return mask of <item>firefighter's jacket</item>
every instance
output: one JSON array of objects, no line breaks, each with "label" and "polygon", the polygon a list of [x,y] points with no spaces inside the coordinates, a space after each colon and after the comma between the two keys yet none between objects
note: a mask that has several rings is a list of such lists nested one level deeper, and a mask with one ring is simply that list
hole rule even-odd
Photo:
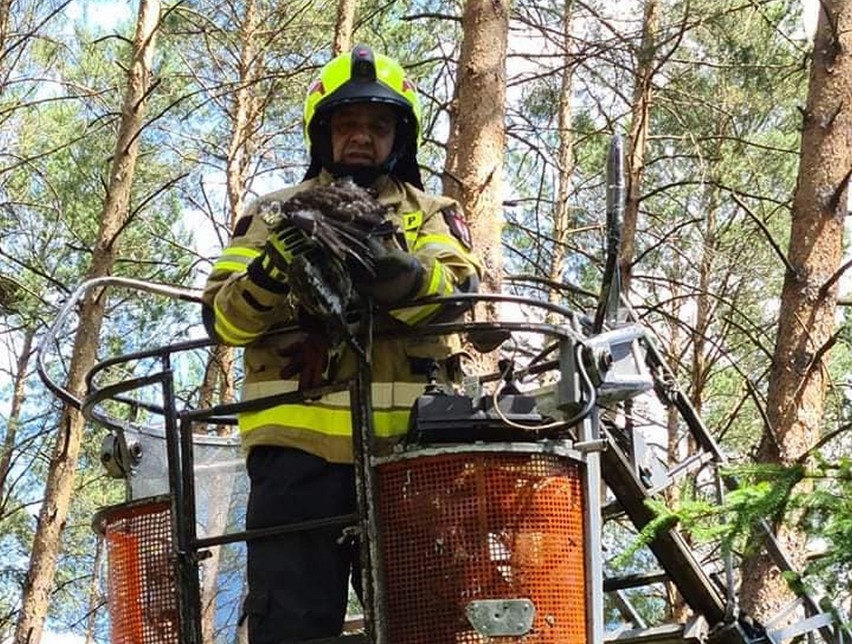
[{"label": "firefighter's jacket", "polygon": [[[297,304],[289,295],[260,284],[247,273],[250,262],[261,254],[270,229],[259,214],[264,204],[282,203],[300,191],[332,181],[326,173],[291,188],[265,195],[253,203],[237,223],[229,245],[214,264],[203,295],[206,321],[218,341],[230,345],[245,347],[243,401],[294,391],[298,389],[298,376],[292,376],[293,348],[308,338],[307,332],[269,333],[296,324]],[[390,207],[389,217],[404,234],[408,252],[416,256],[425,270],[422,286],[412,299],[464,291],[479,282],[480,264],[471,253],[470,236],[456,201],[429,194],[385,176],[380,181],[379,202]],[[393,310],[377,323],[372,362],[374,426],[377,439],[386,446],[406,432],[410,410],[415,399],[424,392],[426,376],[419,367],[428,358],[445,359],[460,350],[458,337],[430,337],[382,338],[381,327],[421,324],[440,313],[439,305],[431,304]],[[299,448],[334,462],[352,462],[352,444],[349,394],[346,390],[303,403],[281,405],[240,414],[238,421],[244,452],[256,445],[275,445]],[[342,381],[355,377],[357,360],[348,346],[328,364],[328,381]]]}]

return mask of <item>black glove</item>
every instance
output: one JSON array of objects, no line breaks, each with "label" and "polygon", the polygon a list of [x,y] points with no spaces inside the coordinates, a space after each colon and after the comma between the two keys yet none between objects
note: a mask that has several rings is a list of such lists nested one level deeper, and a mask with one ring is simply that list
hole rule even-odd
[{"label": "black glove", "polygon": [[423,266],[415,256],[402,250],[396,246],[370,239],[369,243],[374,275],[356,274],[354,281],[355,288],[362,294],[373,299],[377,303],[385,305],[400,303],[412,297],[421,288],[425,274]]},{"label": "black glove", "polygon": [[249,276],[259,285],[276,292],[289,292],[288,278],[290,267],[296,258],[304,256],[317,248],[315,243],[311,241],[303,231],[287,223],[283,223],[268,235],[262,254],[252,261],[248,270]]}]

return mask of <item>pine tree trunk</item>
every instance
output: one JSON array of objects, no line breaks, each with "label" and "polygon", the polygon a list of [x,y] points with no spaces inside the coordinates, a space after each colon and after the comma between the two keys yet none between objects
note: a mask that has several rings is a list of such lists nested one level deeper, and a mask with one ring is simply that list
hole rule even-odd
[{"label": "pine tree trunk", "polygon": [[[457,108],[451,128],[455,138],[447,145],[456,150],[454,167],[449,167],[447,172],[457,180],[445,182],[445,191],[460,202],[471,230],[476,252],[484,264],[484,290],[496,293],[501,291],[503,265],[501,243],[502,221],[502,168],[505,140],[505,77],[509,8],[507,0],[467,0],[462,18],[463,38],[457,76]],[[496,320],[496,307],[478,307],[476,313],[477,320]]]},{"label": "pine tree trunk", "polygon": [[[233,230],[237,219],[244,208],[250,170],[257,148],[256,135],[258,122],[262,115],[264,106],[259,91],[259,81],[266,72],[264,54],[257,49],[257,31],[261,27],[255,0],[248,0],[240,27],[240,37],[241,49],[238,88],[234,95],[234,104],[232,112],[231,134],[226,165],[226,185],[229,208],[228,230]],[[232,347],[216,346],[208,359],[201,397],[201,406],[214,404],[218,390],[218,402],[231,402],[234,398],[234,351]],[[223,436],[229,429],[220,426],[216,432]]]},{"label": "pine tree trunk", "polygon": [[[573,0],[566,0],[562,19],[564,53],[559,102],[558,126],[559,130],[558,173],[557,199],[554,210],[553,237],[553,252],[550,264],[548,277],[551,282],[562,284],[566,258],[568,235],[573,226],[569,206],[570,180],[574,169],[573,146],[572,113],[573,57],[571,53],[572,41]],[[561,301],[562,293],[556,289],[551,289],[549,293],[549,302],[557,304]]]},{"label": "pine tree trunk", "polygon": [[17,431],[20,421],[21,410],[25,399],[25,385],[29,361],[32,354],[32,345],[35,334],[35,327],[26,330],[21,349],[16,361],[16,370],[14,379],[10,411],[7,424],[7,430],[3,440],[2,452],[0,452],[0,521],[5,517],[7,498],[10,492],[7,488],[7,483],[17,439]]},{"label": "pine tree trunk", "polygon": [[[97,238],[87,280],[109,275],[116,258],[118,236],[128,221],[131,190],[139,149],[139,138],[151,77],[155,35],[159,20],[160,0],[141,0],[118,136]],[[67,517],[85,420],[78,410],[66,405],[60,418],[57,438],[45,487],[45,497],[40,511],[16,629],[15,641],[19,643],[39,644],[45,619],[48,609],[62,531]],[[106,303],[102,293],[90,293],[82,302],[79,315],[81,322],[76,333],[69,369],[67,388],[74,396],[82,397],[85,390],[85,375],[95,362],[99,336]]]},{"label": "pine tree trunk", "polygon": [[352,49],[353,45],[352,40],[355,16],[358,4],[357,0],[338,0],[337,10],[332,51],[333,55],[336,56]]},{"label": "pine tree trunk", "polygon": [[[256,34],[260,26],[255,0],[247,0],[240,25],[240,53],[239,78],[231,112],[231,134],[226,165],[226,184],[229,207],[229,230],[233,229],[237,218],[244,208],[250,168],[256,148],[254,133],[262,111],[262,102],[258,92],[258,81],[265,72],[263,52],[258,51]],[[215,346],[210,353],[200,394],[200,407],[234,401],[235,395],[233,370],[235,355],[233,347]],[[209,557],[203,561],[204,572],[201,590],[201,604],[202,608],[201,627],[205,641],[213,641],[221,551],[219,547],[211,549]],[[226,526],[230,497],[211,495],[205,513],[207,518],[206,533],[211,536],[222,534]],[[215,430],[218,435],[229,434],[230,426],[220,426]],[[207,427],[201,429],[206,434]]]},{"label": "pine tree trunk", "polygon": [[[666,335],[668,339],[667,346],[668,362],[675,376],[681,372],[683,367],[681,358],[684,354],[684,333],[679,321],[683,313],[682,299],[678,297],[679,287],[675,287],[672,294],[673,308],[671,315],[671,322],[668,326]],[[678,409],[670,405],[666,411],[667,447],[666,453],[667,463],[669,468],[682,461],[685,455],[682,442],[684,438],[684,430]],[[667,581],[665,586],[670,612],[670,617],[674,622],[683,623],[688,616],[688,608],[682,596],[673,582]],[[682,495],[681,486],[676,482],[665,490],[666,505],[671,508],[676,508],[681,501]]]},{"label": "pine tree trunk", "polygon": [[263,54],[258,52],[255,44],[258,18],[255,0],[247,0],[245,7],[245,12],[240,28],[241,53],[240,57],[238,87],[234,95],[231,139],[229,145],[226,169],[226,184],[231,220],[231,230],[236,216],[242,211],[248,178],[248,169],[254,153],[254,140],[252,135],[261,106],[257,93],[256,84],[263,70]]},{"label": "pine tree trunk", "polygon": [[98,535],[93,561],[92,572],[92,576],[89,593],[89,609],[85,637],[85,644],[95,644],[96,639],[97,621],[98,611],[102,609],[105,605],[100,587],[100,573],[103,559],[105,539],[100,535]]},{"label": "pine tree trunk", "polygon": [[717,192],[714,188],[705,211],[705,223],[699,268],[698,291],[695,297],[696,307],[696,316],[692,336],[692,360],[690,380],[691,403],[700,416],[703,405],[703,395],[709,369],[707,351],[707,341],[709,329],[712,320],[714,298],[711,297],[711,280],[717,248],[717,239],[716,220],[718,205]]},{"label": "pine tree trunk", "polygon": [[[683,436],[679,413],[676,407],[672,406],[666,411],[667,425],[667,456],[669,465],[680,462],[683,457],[680,442]],[[675,583],[667,580],[665,587],[672,621],[683,624],[689,615],[689,610]],[[665,491],[667,507],[676,508],[682,499],[681,489],[676,482]]]},{"label": "pine tree trunk", "polygon": [[[235,389],[233,376],[235,356],[234,347],[215,346],[210,354],[201,391],[200,408],[207,408],[218,403],[229,403],[235,401]],[[221,546],[210,549],[208,557],[202,561],[203,573],[201,592],[201,625],[204,642],[214,642],[216,607],[216,600],[221,584],[219,578],[222,550]],[[205,536],[215,536],[223,534],[227,526],[228,513],[231,503],[230,491],[233,487],[233,477],[229,476],[217,482],[221,487],[222,494],[206,495],[208,506],[205,513],[207,520]],[[220,425],[215,432],[222,437],[230,432],[230,426]]]},{"label": "pine tree trunk", "polygon": [[[205,372],[199,391],[199,408],[207,408],[217,404],[229,403],[235,400],[234,368],[235,358],[234,348],[222,345],[212,347],[208,356]],[[232,431],[230,425],[219,425],[214,432],[220,436],[228,436]],[[194,431],[205,434],[210,430],[206,424],[200,424]]]},{"label": "pine tree trunk", "polygon": [[[824,0],[821,7],[811,66],[809,92],[802,133],[797,189],[794,196],[788,256],[789,264],[782,291],[779,322],[767,400],[768,425],[765,429],[756,455],[760,463],[791,464],[802,458],[820,436],[828,374],[825,361],[833,341],[837,295],[836,273],[841,263],[844,220],[847,212],[848,183],[852,164],[852,0]],[[761,622],[774,613],[790,599],[786,583],[765,556],[754,556],[743,562],[741,600],[744,611]],[[778,539],[796,568],[802,569],[805,552],[803,535],[787,525],[778,525]]]},{"label": "pine tree trunk", "polygon": [[[0,68],[5,67],[4,62],[5,54],[8,44],[7,40],[9,35],[9,27],[11,16],[11,10],[12,0],[0,0]],[[0,94],[2,94],[2,87],[0,87]]]},{"label": "pine tree trunk", "polygon": [[652,98],[652,79],[654,71],[655,42],[659,19],[659,0],[646,0],[643,21],[643,32],[637,67],[631,108],[632,116],[629,146],[629,158],[627,166],[627,193],[622,230],[621,250],[619,260],[622,293],[629,293],[632,275],[632,265],[635,253],[635,242],[644,169],[646,147],[649,129],[649,117]]}]

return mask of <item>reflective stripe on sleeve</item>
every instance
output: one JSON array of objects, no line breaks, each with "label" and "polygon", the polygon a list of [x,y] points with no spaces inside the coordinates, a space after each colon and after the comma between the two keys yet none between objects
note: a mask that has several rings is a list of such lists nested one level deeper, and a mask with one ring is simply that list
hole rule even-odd
[{"label": "reflective stripe on sleeve", "polygon": [[233,273],[244,272],[247,267],[247,263],[230,261],[225,261],[220,258],[214,265],[211,274],[221,272]]},{"label": "reflective stripe on sleeve", "polygon": [[214,331],[219,338],[226,343],[236,346],[242,346],[258,338],[264,332],[251,332],[240,328],[232,323],[218,305],[214,304]]},{"label": "reflective stripe on sleeve", "polygon": [[[429,277],[425,291],[420,293],[419,297],[438,295],[448,295],[454,292],[454,282],[447,274],[448,270],[439,262],[434,262]],[[428,304],[391,310],[390,315],[409,326],[413,326],[431,316],[440,309],[441,304]]]},{"label": "reflective stripe on sleeve", "polygon": [[470,258],[471,254],[453,237],[449,235],[437,234],[427,234],[419,237],[412,249],[412,252],[424,250],[429,250],[433,248],[448,250],[452,250],[454,253],[463,258]]},{"label": "reflective stripe on sleeve", "polygon": [[262,254],[262,251],[254,248],[234,246],[225,249],[213,266],[213,271],[238,272],[245,271],[249,263],[258,256]]}]

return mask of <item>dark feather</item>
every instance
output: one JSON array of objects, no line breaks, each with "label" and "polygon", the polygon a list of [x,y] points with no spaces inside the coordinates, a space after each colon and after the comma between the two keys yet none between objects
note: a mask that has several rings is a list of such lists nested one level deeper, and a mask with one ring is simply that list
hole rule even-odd
[{"label": "dark feather", "polygon": [[367,241],[371,235],[355,225],[327,218],[321,212],[310,210],[302,210],[291,213],[288,217],[288,222],[295,227],[302,231],[310,242],[318,246],[326,257],[343,265],[348,266],[355,265],[372,275],[374,261],[372,247]]},{"label": "dark feather", "polygon": [[285,214],[301,210],[315,210],[321,212],[325,217],[336,221],[354,224],[368,232],[385,221],[388,209],[383,205],[367,190],[357,185],[349,178],[337,179],[328,186],[318,186],[299,193],[284,203],[282,209]]},{"label": "dark feather", "polygon": [[[334,262],[311,261],[306,255],[295,258],[289,269],[288,280],[292,292],[299,304],[311,315],[325,320],[331,324],[330,331],[338,332],[344,328],[346,310],[353,296],[352,282],[348,275]],[[341,338],[333,338],[335,343]]]}]

